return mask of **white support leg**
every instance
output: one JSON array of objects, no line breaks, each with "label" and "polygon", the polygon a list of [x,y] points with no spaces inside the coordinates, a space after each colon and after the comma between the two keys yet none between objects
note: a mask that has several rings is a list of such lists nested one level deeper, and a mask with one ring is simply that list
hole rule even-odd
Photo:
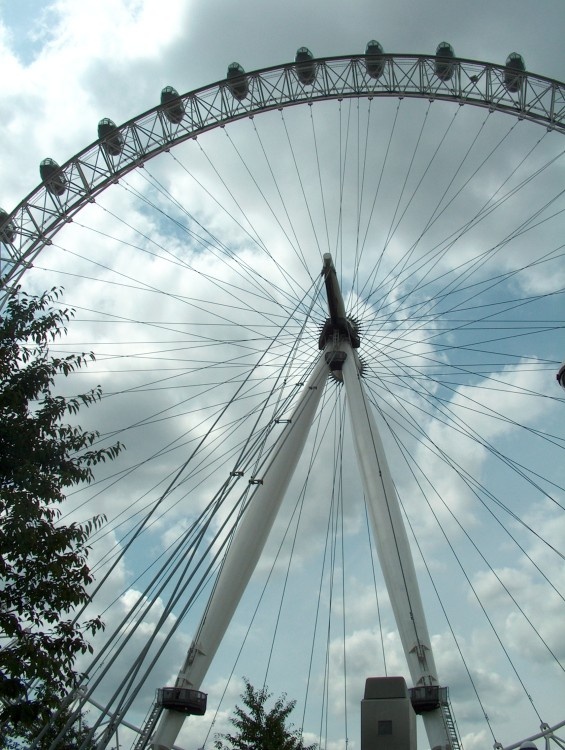
[{"label": "white support leg", "polygon": [[[358,361],[353,349],[347,341],[341,340],[338,348],[346,354],[342,371],[355,449],[360,473],[369,508],[369,514],[378,554],[397,625],[414,686],[439,684],[412,556],[397,496],[381,439],[360,377]],[[450,746],[441,710],[436,710],[423,715],[431,748]]]},{"label": "white support leg", "polygon": [[[177,680],[177,686],[199,689],[207,671],[257,563],[303,448],[320,400],[328,374],[328,368],[323,355],[321,355],[306,385],[289,423],[285,427],[277,446],[260,479],[262,483],[257,485],[247,508],[243,514],[221,569],[213,592],[191,648]],[[157,750],[172,748],[186,716],[177,712],[165,710],[150,745]]]}]

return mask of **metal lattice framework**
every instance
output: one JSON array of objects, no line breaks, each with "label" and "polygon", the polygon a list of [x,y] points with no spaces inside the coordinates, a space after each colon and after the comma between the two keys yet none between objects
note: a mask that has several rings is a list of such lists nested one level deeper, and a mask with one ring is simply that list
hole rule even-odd
[{"label": "metal lattice framework", "polygon": [[302,83],[295,63],[262,69],[245,75],[245,94],[241,99],[234,95],[228,79],[182,95],[173,103],[181,117],[172,118],[169,112],[171,104],[160,105],[116,128],[111,137],[120,148],[108,148],[108,139],[97,140],[64,164],[51,179],[59,181],[65,188],[57,191],[44,180],[0,225],[0,274],[6,293],[10,291],[43,247],[82,207],[110,184],[156,155],[186,140],[229,122],[262,112],[302,103],[341,98],[391,96],[444,100],[488,108],[544,125],[551,130],[565,132],[565,84],[551,79],[483,62],[454,58],[449,61],[449,77],[437,75],[438,57],[417,55],[384,55],[378,59],[379,73],[369,72],[369,58],[364,55],[315,59],[315,76],[311,84]]}]

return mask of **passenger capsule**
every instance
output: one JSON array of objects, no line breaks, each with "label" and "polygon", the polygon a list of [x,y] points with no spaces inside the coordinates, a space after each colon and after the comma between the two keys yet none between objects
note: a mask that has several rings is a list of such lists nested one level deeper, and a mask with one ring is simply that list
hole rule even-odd
[{"label": "passenger capsule", "polygon": [[513,52],[507,57],[505,64],[506,69],[504,75],[504,82],[508,92],[515,93],[520,90],[524,72],[526,69],[524,60],[520,54]]},{"label": "passenger capsule", "polygon": [[110,156],[115,157],[119,155],[123,150],[124,140],[115,123],[110,118],[103,118],[98,124],[98,137],[106,153]]},{"label": "passenger capsule", "polygon": [[377,80],[383,73],[385,65],[384,54],[384,50],[381,44],[375,40],[370,40],[366,46],[365,55],[365,64],[368,75]]},{"label": "passenger capsule", "polygon": [[187,715],[196,715],[201,716],[205,714],[207,706],[207,694],[190,688],[164,687],[157,690],[157,704],[162,707],[169,710]]},{"label": "passenger capsule", "polygon": [[304,85],[312,85],[316,76],[316,65],[313,61],[313,55],[307,47],[301,47],[296,51],[295,62],[295,68],[299,81]]},{"label": "passenger capsule", "polygon": [[557,373],[556,378],[560,386],[565,389],[565,361],[561,366]]},{"label": "passenger capsule", "polygon": [[52,158],[45,158],[40,164],[40,175],[42,180],[45,184],[48,191],[53,194],[61,197],[65,192],[67,188],[67,180],[60,167]]},{"label": "passenger capsule", "polygon": [[243,68],[238,62],[233,62],[228,66],[227,77],[227,85],[232,95],[240,101],[246,98],[249,92],[248,82]]},{"label": "passenger capsule", "polygon": [[167,119],[174,124],[179,124],[181,123],[185,113],[185,109],[178,93],[172,86],[166,86],[161,93],[161,104],[163,107],[163,111]]},{"label": "passenger capsule", "polygon": [[451,79],[454,71],[454,64],[452,60],[455,56],[453,48],[448,42],[441,42],[438,46],[436,50],[435,73],[438,78],[443,81],[447,81]]},{"label": "passenger capsule", "polygon": [[9,244],[13,244],[16,236],[16,229],[14,225],[11,221],[8,221],[8,214],[2,209],[0,209],[0,242],[7,245]]}]

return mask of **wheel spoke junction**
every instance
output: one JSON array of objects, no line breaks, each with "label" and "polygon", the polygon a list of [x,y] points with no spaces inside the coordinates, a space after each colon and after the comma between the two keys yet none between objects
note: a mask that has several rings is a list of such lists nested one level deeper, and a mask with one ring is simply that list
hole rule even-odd
[{"label": "wheel spoke junction", "polygon": [[[514,94],[504,87],[504,68],[488,67],[492,106],[459,106],[486,83],[486,65],[461,61],[449,82],[434,77],[433,59],[389,55],[385,78],[370,78],[363,57],[317,62],[315,84],[301,84],[292,65],[248,75],[249,95],[237,100],[225,82],[181,98],[185,113],[176,125],[160,109],[119,128],[126,148],[113,158],[98,144],[65,167],[66,184],[74,189],[80,165],[97,156],[101,178],[58,197],[43,186],[41,222],[35,193],[3,227],[5,270],[30,293],[61,285],[75,317],[64,340],[53,345],[60,352],[93,351],[97,361],[58,386],[68,396],[100,383],[105,396],[97,407],[79,415],[83,426],[101,430],[101,445],[119,439],[127,450],[66,500],[66,518],[81,521],[103,512],[108,521],[93,537],[90,559],[96,579],[87,611],[76,616],[101,615],[107,629],[93,639],[94,657],[77,665],[84,675],[71,705],[84,708],[98,746],[148,746],[170,708],[179,669],[187,676],[185,687],[207,694],[207,711],[185,721],[177,738],[158,742],[185,748],[213,747],[241,693],[242,678],[298,701],[293,718],[307,740],[329,750],[360,747],[360,706],[367,678],[404,676],[409,688],[419,686],[414,669],[429,645],[435,657],[428,670],[449,693],[454,735],[467,750],[500,743],[505,748],[563,721],[565,581],[563,550],[565,528],[564,393],[554,378],[565,355],[563,334],[564,252],[563,139],[552,108],[552,130],[529,117],[507,117],[525,107],[535,84],[540,106],[563,89],[534,76]],[[369,457],[365,484],[355,454],[365,450],[374,426],[388,462],[385,496],[395,497],[404,537],[389,533],[370,496],[379,475]],[[411,608],[415,623],[425,611],[427,626],[410,646],[396,617],[396,592],[413,590],[386,569],[395,549],[411,555],[418,601]],[[270,530],[249,527],[250,507],[281,503]],[[287,448],[297,469],[281,472],[277,497],[263,478]],[[221,124],[189,135],[203,96]],[[332,256],[340,302],[328,311],[324,256]],[[303,446],[293,434],[308,394],[315,395]],[[154,152],[127,152],[141,132],[155,144]],[[363,407],[370,415],[366,434],[353,415]],[[403,94],[417,77],[429,94]],[[192,680],[189,667],[204,659],[207,667]],[[212,648],[204,641],[215,628],[222,636]],[[418,725],[420,746],[429,742]]]}]

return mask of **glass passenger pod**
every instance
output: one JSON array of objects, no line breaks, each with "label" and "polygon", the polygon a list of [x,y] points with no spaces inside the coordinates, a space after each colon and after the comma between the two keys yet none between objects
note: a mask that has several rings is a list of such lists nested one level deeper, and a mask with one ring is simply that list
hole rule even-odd
[{"label": "glass passenger pod", "polygon": [[227,75],[227,85],[233,97],[240,101],[246,98],[249,92],[248,81],[243,68],[239,63],[233,62],[228,66]]},{"label": "glass passenger pod", "polygon": [[365,53],[365,64],[368,75],[374,79],[378,79],[384,71],[385,63],[384,56],[384,50],[381,44],[377,40],[372,40],[367,43]]},{"label": "glass passenger pod", "polygon": [[565,361],[561,366],[556,375],[556,378],[560,386],[565,389]]},{"label": "glass passenger pod", "polygon": [[436,710],[442,706],[447,704],[448,700],[448,688],[435,685],[427,685],[415,687],[409,689],[411,704],[416,714],[420,714]]},{"label": "glass passenger pod", "polygon": [[10,221],[8,221],[8,216],[7,212],[0,208],[0,243],[7,245],[12,245],[16,237],[16,229],[14,224]]},{"label": "glass passenger pod", "polygon": [[110,118],[103,118],[98,124],[98,137],[104,150],[109,156],[114,157],[119,156],[123,149],[124,140],[115,123]]},{"label": "glass passenger pod", "polygon": [[439,44],[436,50],[435,73],[438,78],[443,81],[447,81],[451,79],[453,75],[455,65],[453,61],[452,61],[455,56],[453,47],[448,43],[444,41]]},{"label": "glass passenger pod", "polygon": [[61,197],[65,192],[67,188],[67,180],[60,167],[52,158],[45,158],[40,164],[40,175],[42,180],[45,184],[47,189],[50,193]]},{"label": "glass passenger pod", "polygon": [[173,124],[180,124],[185,114],[185,109],[178,93],[172,86],[166,86],[161,93],[161,103],[165,117]]},{"label": "glass passenger pod", "polygon": [[207,706],[207,694],[193,689],[172,687],[165,687],[157,690],[157,704],[165,709],[174,711],[188,715],[194,715],[201,716],[205,714]]},{"label": "glass passenger pod", "polygon": [[295,68],[298,79],[304,85],[312,85],[316,76],[316,66],[313,60],[313,55],[309,49],[305,47],[301,47],[296,51],[295,62]]},{"label": "glass passenger pod", "polygon": [[507,90],[511,93],[515,93],[520,90],[525,71],[526,69],[524,60],[519,53],[513,52],[507,58],[505,64],[506,69],[504,73],[504,83]]}]

